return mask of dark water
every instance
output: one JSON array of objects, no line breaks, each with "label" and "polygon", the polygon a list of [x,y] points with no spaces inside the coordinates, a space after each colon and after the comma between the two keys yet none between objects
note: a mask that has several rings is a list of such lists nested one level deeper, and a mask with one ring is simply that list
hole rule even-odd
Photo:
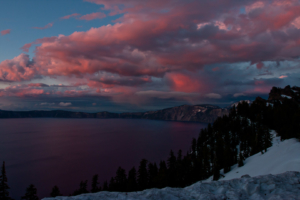
[{"label": "dark water", "polygon": [[99,174],[99,180],[102,184],[104,180],[109,179],[114,176],[119,165],[125,168],[127,172],[133,165],[137,167],[141,159],[145,158],[152,162],[157,162],[168,157],[169,151],[172,149],[177,152],[180,148],[185,152],[189,149],[192,138],[198,136],[200,129],[206,126],[206,124],[177,122],[171,122],[150,120],[126,119],[0,119],[0,162],[6,161],[6,167],[11,196],[16,199],[25,194],[26,187],[32,183],[37,187],[39,198],[49,196],[53,186],[57,184],[64,196],[68,195],[78,188],[81,180],[88,180],[89,187],[93,174]]}]

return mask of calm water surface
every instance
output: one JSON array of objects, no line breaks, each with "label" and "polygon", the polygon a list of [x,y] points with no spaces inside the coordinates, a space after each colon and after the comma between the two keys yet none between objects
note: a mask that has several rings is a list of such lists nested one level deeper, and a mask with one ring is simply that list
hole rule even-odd
[{"label": "calm water surface", "polygon": [[78,188],[81,180],[88,180],[89,187],[93,174],[99,174],[99,180],[102,186],[103,181],[108,180],[115,175],[118,166],[122,166],[127,171],[134,166],[138,166],[140,159],[145,158],[152,162],[158,162],[162,159],[166,159],[171,149],[177,152],[180,148],[185,152],[189,149],[192,138],[198,136],[201,128],[206,127],[206,124],[133,119],[53,119],[0,119],[0,161],[6,161],[6,169],[10,188],[10,193],[13,198],[18,199],[25,194],[25,191],[29,184],[34,184],[38,190],[38,194],[40,198],[49,196],[51,190],[54,185],[58,185],[63,195],[68,195]]}]

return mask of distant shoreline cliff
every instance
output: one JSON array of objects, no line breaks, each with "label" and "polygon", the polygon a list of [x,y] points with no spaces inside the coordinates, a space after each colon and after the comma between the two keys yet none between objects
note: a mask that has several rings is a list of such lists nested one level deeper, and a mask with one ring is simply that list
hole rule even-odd
[{"label": "distant shoreline cliff", "polygon": [[35,111],[10,111],[0,110],[0,118],[94,118],[105,119],[114,118],[137,119],[150,119],[155,120],[178,121],[195,122],[210,123],[214,122],[215,119],[221,116],[229,114],[229,108],[221,108],[217,106],[210,105],[204,104],[206,105],[184,105],[155,111],[141,112],[123,113],[99,112],[95,113],[77,112],[59,110],[47,111],[33,110]]}]

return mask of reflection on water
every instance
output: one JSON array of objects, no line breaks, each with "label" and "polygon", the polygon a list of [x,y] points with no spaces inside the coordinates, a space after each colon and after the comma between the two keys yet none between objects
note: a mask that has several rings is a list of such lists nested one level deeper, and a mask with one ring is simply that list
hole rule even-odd
[{"label": "reflection on water", "polygon": [[64,195],[68,195],[78,188],[80,180],[89,180],[89,185],[93,174],[99,174],[100,183],[114,175],[119,165],[128,170],[134,166],[138,166],[139,162],[142,158],[147,158],[150,162],[166,159],[171,149],[177,151],[181,148],[184,152],[188,150],[192,138],[198,136],[200,129],[206,126],[205,124],[132,119],[50,119],[0,119],[0,161],[6,161],[8,183],[11,188],[10,193],[13,198],[18,199],[25,194],[26,187],[32,183],[37,187],[39,196],[41,198],[49,195],[53,186],[57,184]]}]

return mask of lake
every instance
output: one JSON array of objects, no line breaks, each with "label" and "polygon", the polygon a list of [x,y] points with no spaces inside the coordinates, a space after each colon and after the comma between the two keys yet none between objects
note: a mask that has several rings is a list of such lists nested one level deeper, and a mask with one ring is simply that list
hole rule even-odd
[{"label": "lake", "polygon": [[25,192],[29,184],[34,184],[37,188],[39,198],[48,197],[54,185],[58,186],[63,195],[68,195],[78,188],[81,180],[88,180],[89,188],[93,174],[99,174],[99,181],[102,187],[103,181],[108,180],[114,175],[119,166],[123,167],[127,171],[134,166],[138,167],[140,160],[145,158],[151,162],[158,162],[163,159],[166,160],[171,149],[177,154],[178,149],[182,149],[185,154],[190,147],[191,141],[193,137],[197,137],[201,129],[207,126],[205,124],[197,123],[132,119],[83,119],[28,118],[24,119],[0,119],[0,161],[2,167],[2,161],[6,161],[6,170],[8,178],[8,184],[10,187],[10,196],[15,199],[19,199]]}]

